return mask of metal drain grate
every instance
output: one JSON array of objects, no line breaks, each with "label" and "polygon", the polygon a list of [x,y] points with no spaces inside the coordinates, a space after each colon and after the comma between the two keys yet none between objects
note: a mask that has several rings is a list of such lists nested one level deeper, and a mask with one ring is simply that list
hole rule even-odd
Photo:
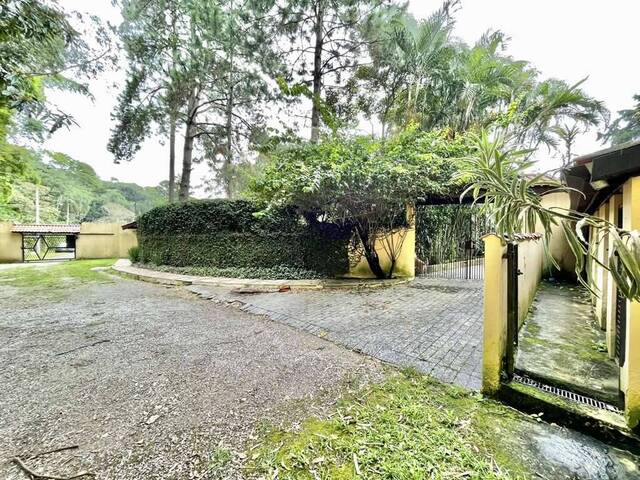
[{"label": "metal drain grate", "polygon": [[530,378],[516,374],[514,374],[513,379],[515,382],[534,387],[548,393],[570,400],[574,402],[617,413],[621,413],[621,411],[616,407],[612,405],[595,399],[553,386],[545,384]]}]

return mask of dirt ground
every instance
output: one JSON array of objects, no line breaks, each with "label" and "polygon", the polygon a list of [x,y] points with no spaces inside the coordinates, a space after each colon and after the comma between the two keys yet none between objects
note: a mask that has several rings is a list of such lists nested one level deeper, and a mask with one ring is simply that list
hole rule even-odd
[{"label": "dirt ground", "polygon": [[[30,469],[65,477],[87,469],[100,479],[240,478],[244,447],[264,424],[288,423],[332,406],[339,390],[385,377],[381,364],[318,338],[257,316],[202,300],[185,291],[114,278],[111,283],[79,285],[50,297],[25,296],[25,290],[0,284],[0,385],[0,479],[28,478],[10,459],[18,455]],[[78,447],[29,458],[49,450],[72,446]]]}]

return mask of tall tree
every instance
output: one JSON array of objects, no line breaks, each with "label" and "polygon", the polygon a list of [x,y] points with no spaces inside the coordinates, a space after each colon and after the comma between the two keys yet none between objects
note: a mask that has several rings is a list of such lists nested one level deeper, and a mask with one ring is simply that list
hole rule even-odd
[{"label": "tall tree", "polygon": [[618,111],[618,116],[604,133],[600,134],[599,137],[603,142],[610,142],[613,146],[622,144],[631,141],[640,140],[640,94],[633,96],[635,104],[632,108]]},{"label": "tall tree", "polygon": [[179,33],[179,29],[184,27],[183,22],[179,23],[180,0],[160,0],[156,2],[148,2],[140,0],[124,0],[121,6],[124,21],[120,27],[120,35],[129,65],[128,75],[125,86],[119,97],[118,105],[112,116],[116,123],[108,144],[108,150],[114,154],[116,162],[132,160],[141,147],[142,142],[153,133],[152,126],[156,126],[159,134],[169,137],[169,179],[168,198],[171,203],[175,199],[175,187],[176,131],[179,113],[183,108],[186,87],[178,67],[179,57],[179,49],[184,47],[184,42]]},{"label": "tall tree", "polygon": [[359,68],[358,77],[362,84],[363,92],[359,103],[368,117],[376,116],[382,125],[383,136],[391,128],[401,129],[416,121],[422,129],[449,128],[454,133],[483,128],[506,129],[514,143],[533,148],[543,145],[556,148],[559,140],[553,129],[564,123],[575,123],[585,129],[602,123],[607,117],[607,112],[602,103],[587,95],[581,88],[583,81],[573,85],[554,79],[540,81],[538,72],[526,62],[514,59],[506,54],[508,39],[501,31],[488,31],[471,47],[453,37],[454,17],[459,3],[453,0],[445,2],[441,8],[425,20],[417,21],[409,14],[401,10],[393,12],[392,16],[377,16],[376,28],[368,30],[375,41],[370,41],[368,53],[372,63]]},{"label": "tall tree", "polygon": [[[367,53],[371,60],[369,64],[359,66],[356,75],[361,84],[358,103],[368,117],[376,116],[381,125],[383,138],[387,135],[391,125],[401,126],[417,120],[417,92],[425,93],[423,83],[429,83],[433,89],[436,85],[447,85],[450,80],[449,75],[451,60],[456,53],[450,37],[453,29],[453,19],[451,15],[451,5],[447,3],[427,19],[419,22],[402,9],[395,8],[379,12],[373,18],[370,27],[364,32],[370,40]],[[441,95],[430,95],[431,101],[439,100],[432,105],[434,110],[441,110],[440,99],[444,100]]]},{"label": "tall tree", "polygon": [[213,4],[204,0],[163,0],[159,2],[129,0],[122,5],[126,14],[122,34],[130,62],[129,78],[120,99],[120,104],[115,116],[118,123],[113,133],[110,148],[118,158],[131,159],[150,132],[150,124],[157,124],[160,135],[169,136],[170,184],[175,176],[175,132],[178,127],[183,128],[182,168],[178,196],[181,201],[189,198],[193,163],[202,157],[219,170],[223,191],[229,196],[228,179],[234,158],[257,134],[264,121],[260,106],[269,93],[265,74],[274,64],[274,56],[270,54],[270,39],[261,22],[273,3],[267,0],[226,0]]},{"label": "tall tree", "polygon": [[322,109],[327,105],[337,105],[344,90],[348,85],[348,79],[357,66],[364,48],[372,40],[363,34],[364,28],[371,21],[373,12],[388,4],[388,0],[289,0],[280,8],[281,28],[289,42],[286,54],[290,58],[291,70],[286,80],[309,87],[308,91],[297,90],[311,99],[311,141],[317,142],[319,138],[323,115]]},{"label": "tall tree", "polygon": [[28,150],[9,143],[10,136],[15,142],[20,136],[34,137],[40,141],[62,127],[73,125],[73,119],[67,112],[48,101],[46,95],[46,88],[59,89],[90,95],[86,81],[98,74],[113,60],[110,49],[110,38],[105,28],[95,19],[89,19],[80,13],[66,11],[54,0],[7,0],[0,3],[0,204],[9,201],[15,178],[34,177],[25,158],[33,154]]},{"label": "tall tree", "polygon": [[575,142],[579,135],[583,134],[585,131],[581,125],[576,122],[571,123],[562,123],[557,125],[550,130],[557,136],[561,144],[560,148],[564,147],[564,151],[560,151],[562,162],[562,167],[568,167],[571,163],[574,153],[573,149]]}]

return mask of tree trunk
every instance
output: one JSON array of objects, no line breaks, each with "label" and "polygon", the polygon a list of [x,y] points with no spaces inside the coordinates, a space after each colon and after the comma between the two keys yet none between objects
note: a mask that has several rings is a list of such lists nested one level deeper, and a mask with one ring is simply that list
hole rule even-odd
[{"label": "tree trunk", "polygon": [[229,88],[226,110],[226,149],[222,173],[223,186],[226,198],[231,198],[230,179],[232,160],[232,143],[233,139],[232,132],[233,124],[232,126],[233,103],[233,85],[231,84]]},{"label": "tree trunk", "polygon": [[311,141],[315,143],[319,140],[320,126],[320,118],[319,103],[321,99],[322,87],[322,53],[323,45],[324,7],[321,2],[318,2],[314,30],[315,35],[314,58],[313,83],[312,115],[311,116]]},{"label": "tree trunk", "polygon": [[183,161],[179,193],[179,201],[183,202],[188,201],[190,192],[190,179],[192,167],[193,146],[195,137],[195,111],[197,103],[197,94],[194,89],[190,96],[188,104],[188,112],[185,130],[185,136],[183,152]]},{"label": "tree trunk", "polygon": [[370,269],[378,279],[385,279],[387,276],[381,266],[380,263],[379,257],[375,249],[375,242],[370,237],[366,229],[359,225],[356,225],[356,230],[364,248],[364,254]]},{"label": "tree trunk", "polygon": [[175,200],[175,160],[176,154],[175,150],[176,128],[176,120],[174,115],[172,114],[170,118],[170,127],[169,150],[170,148],[169,157],[169,190],[168,194],[169,198],[169,203],[173,203]]}]

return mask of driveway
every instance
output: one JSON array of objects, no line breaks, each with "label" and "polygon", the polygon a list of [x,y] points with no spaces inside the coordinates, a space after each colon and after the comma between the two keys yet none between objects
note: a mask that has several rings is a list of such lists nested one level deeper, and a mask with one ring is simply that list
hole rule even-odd
[{"label": "driveway", "polygon": [[[186,291],[115,278],[111,283],[82,285],[44,297],[26,295],[25,289],[2,285],[0,292],[0,386],[0,479],[27,479],[9,459],[18,455],[30,468],[64,477],[86,469],[96,473],[98,479],[130,479],[242,478],[234,468],[235,455],[264,423],[289,423],[332,406],[339,390],[384,377],[382,364],[321,339],[267,319],[198,299]],[[66,447],[74,448],[46,454],[42,452]]]},{"label": "driveway", "polygon": [[265,315],[272,319],[390,363],[407,367],[414,367],[445,382],[453,383],[479,390],[481,383],[482,344],[482,281],[417,278],[413,283],[387,288],[354,290],[330,290],[275,293],[235,293],[226,289],[197,285],[188,288],[206,298],[235,305],[245,311]]}]

